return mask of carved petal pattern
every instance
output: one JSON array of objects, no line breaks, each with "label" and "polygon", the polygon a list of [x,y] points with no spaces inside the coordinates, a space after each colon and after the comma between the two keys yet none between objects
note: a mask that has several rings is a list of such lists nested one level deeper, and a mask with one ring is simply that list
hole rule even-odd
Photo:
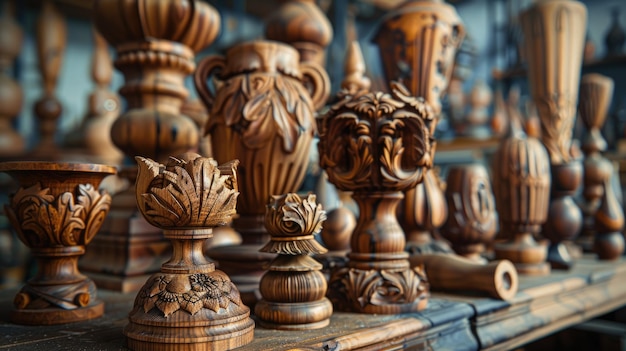
[{"label": "carved petal pattern", "polygon": [[308,194],[305,199],[294,193],[278,196],[272,196],[267,207],[266,216],[266,227],[271,235],[280,236],[297,236],[314,235],[320,232],[322,228],[322,224],[326,219],[326,213],[322,208],[321,204],[316,204],[316,194]]},{"label": "carved petal pattern", "polygon": [[342,190],[351,191],[362,190],[366,191],[401,190],[414,186],[422,180],[424,169],[432,166],[435,143],[432,137],[436,123],[432,109],[424,99],[413,97],[403,85],[395,82],[391,84],[392,90],[391,95],[377,92],[360,91],[356,93],[345,90],[340,93],[340,99],[319,122],[320,136],[319,150],[321,166],[327,170],[330,181]]},{"label": "carved petal pattern", "polygon": [[216,271],[207,274],[201,273],[186,275],[155,275],[146,283],[137,296],[135,304],[142,307],[146,313],[156,307],[166,317],[180,310],[185,311],[193,316],[203,308],[210,309],[217,313],[221,308],[226,309],[233,303],[239,306],[241,302],[239,292],[232,282],[222,272]]},{"label": "carved petal pattern", "polygon": [[[136,186],[138,205],[142,213],[151,224],[161,228],[184,227],[212,227],[228,223],[235,212],[236,201],[239,194],[236,190],[235,174],[227,170],[236,169],[237,160],[219,167],[213,159],[198,156],[190,161],[181,160],[171,157],[167,167],[152,160],[141,157],[136,157],[139,167],[139,172]],[[224,169],[228,174],[221,174],[220,167]]]}]

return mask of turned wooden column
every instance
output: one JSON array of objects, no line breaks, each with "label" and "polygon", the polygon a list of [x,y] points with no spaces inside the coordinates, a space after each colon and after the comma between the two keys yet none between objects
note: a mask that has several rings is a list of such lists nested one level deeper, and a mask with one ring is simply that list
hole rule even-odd
[{"label": "turned wooden column", "polygon": [[62,16],[55,8],[51,0],[45,0],[42,5],[42,11],[37,23],[36,31],[38,67],[42,78],[42,96],[35,102],[34,113],[39,130],[39,140],[37,145],[30,153],[29,158],[46,160],[59,159],[62,155],[55,141],[58,121],[62,113],[62,106],[55,94],[56,87],[62,64],[66,43],[66,25]]},{"label": "turned wooden column", "polygon": [[572,197],[576,192],[582,181],[582,165],[579,152],[571,140],[575,116],[586,28],[587,14],[585,5],[577,1],[567,0],[538,1],[521,14],[520,21],[524,32],[525,54],[528,66],[528,77],[531,94],[541,121],[541,139],[547,150],[550,157],[552,183],[550,204],[548,218],[542,229],[542,235],[550,240],[548,260],[554,268],[569,268],[572,263],[566,248],[562,242],[576,237],[582,227],[582,214]]},{"label": "turned wooden column", "polygon": [[6,172],[19,183],[20,188],[11,196],[10,203],[5,206],[6,214],[21,241],[28,246],[37,263],[37,271],[34,277],[29,280],[15,297],[10,317],[14,323],[34,325],[47,325],[83,321],[101,316],[104,311],[104,303],[97,298],[96,286],[92,280],[80,273],[77,266],[78,257],[85,253],[85,248],[97,233],[110,207],[111,199],[107,192],[97,190],[103,178],[116,172],[115,168],[102,165],[65,163],[16,161],[0,163],[0,172]]},{"label": "turned wooden column", "polygon": [[[164,162],[168,157],[196,148],[198,141],[198,129],[190,118],[181,113],[181,107],[189,94],[184,85],[184,78],[195,70],[195,54],[213,42],[220,28],[219,14],[213,7],[201,1],[185,0],[150,1],[146,0],[97,0],[94,4],[95,24],[102,36],[115,48],[117,55],[114,65],[124,76],[124,83],[119,92],[127,101],[127,108],[114,122],[111,129],[112,142],[129,158],[139,155]],[[133,185],[114,196],[111,214],[99,237],[81,263],[84,270],[89,270],[98,285],[115,290],[127,291],[138,290],[149,274],[158,271],[162,261],[168,257],[170,244],[165,241],[160,230],[149,225],[137,211]],[[130,166],[120,172],[130,185],[135,183],[136,168]]]},{"label": "turned wooden column", "polygon": [[[233,228],[242,235],[243,245],[218,248],[209,252],[240,288],[244,302],[252,306],[259,297],[258,284],[264,272],[263,266],[271,260],[274,255],[259,252],[260,246],[270,239],[264,224],[265,206],[269,196],[298,191],[306,172],[311,144],[315,130],[314,111],[322,106],[326,100],[330,87],[328,77],[321,66],[311,62],[300,62],[298,52],[288,45],[276,41],[258,40],[236,45],[228,50],[225,56],[210,56],[201,61],[195,75],[195,85],[201,98],[209,110],[209,118],[206,129],[211,136],[213,155],[219,162],[238,158],[241,162],[238,172],[241,194],[237,209],[239,215],[233,222]],[[208,79],[215,79],[219,88],[213,92],[207,83]]]},{"label": "turned wooden column", "polygon": [[12,123],[19,114],[22,109],[23,97],[21,86],[10,76],[10,71],[15,59],[21,51],[23,39],[23,32],[14,18],[14,4],[6,0],[3,10],[2,18],[0,16],[0,158],[4,159],[18,156],[24,153],[25,147],[25,143],[23,137],[13,128]]},{"label": "turned wooden column", "polygon": [[612,98],[614,82],[611,78],[598,74],[585,74],[581,80],[580,91],[579,114],[587,130],[587,135],[582,146],[585,156],[584,164],[583,193],[584,200],[581,207],[584,217],[583,231],[578,242],[582,242],[584,250],[597,252],[599,259],[615,259],[621,256],[624,250],[624,239],[621,233],[624,222],[624,215],[611,184],[611,178],[614,174],[612,163],[603,156],[602,152],[606,150],[607,145],[600,131],[606,118],[606,114]]},{"label": "turned wooden column", "polygon": [[[412,95],[426,101],[431,107],[435,116],[432,127],[434,132],[441,110],[441,98],[448,85],[453,72],[455,56],[465,36],[464,27],[454,7],[439,0],[419,0],[405,2],[385,16],[381,25],[374,37],[374,41],[379,47],[386,82],[399,81],[407,87]],[[445,244],[431,239],[433,232],[445,222],[447,215],[446,203],[436,175],[428,170],[424,181],[405,191],[405,199],[401,211],[401,223],[408,237],[408,249],[413,252],[449,251]],[[435,150],[435,140],[429,140]]]},{"label": "turned wooden column", "polygon": [[188,153],[175,157],[171,157],[167,164],[161,164],[150,159],[141,157],[136,158],[139,167],[136,185],[136,198],[139,209],[149,223],[164,230],[165,237],[172,242],[172,257],[161,266],[161,270],[149,278],[139,292],[129,316],[129,323],[123,330],[128,339],[128,347],[133,350],[185,350],[190,351],[227,350],[247,344],[253,340],[254,322],[249,318],[250,310],[241,300],[238,289],[224,272],[215,269],[215,265],[205,257],[202,250],[204,241],[212,236],[212,228],[229,223],[234,214],[239,193],[236,172],[238,161],[233,161],[219,166],[215,160],[192,153]]},{"label": "turned wooden column", "polygon": [[[336,309],[367,313],[390,314],[417,311],[426,307],[429,294],[425,274],[418,268],[410,268],[405,247],[405,235],[396,218],[396,208],[404,196],[402,192],[423,180],[425,170],[432,165],[433,150],[431,143],[435,115],[428,102],[414,97],[402,84],[394,82],[390,83],[391,95],[380,92],[369,92],[369,81],[348,77],[337,97],[337,101],[322,118],[318,119],[320,164],[328,174],[330,182],[342,191],[351,191],[359,209],[357,225],[351,237],[351,250],[347,267],[338,270],[332,274],[329,284],[329,295]],[[359,47],[353,43],[353,50],[345,60],[363,65],[359,60],[362,56],[354,52]]]}]

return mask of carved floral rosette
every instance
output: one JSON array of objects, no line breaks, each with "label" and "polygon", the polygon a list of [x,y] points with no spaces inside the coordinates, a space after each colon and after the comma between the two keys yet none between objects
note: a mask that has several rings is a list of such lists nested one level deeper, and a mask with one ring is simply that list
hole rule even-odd
[{"label": "carved floral rosette", "polygon": [[[161,272],[152,275],[137,295],[134,307],[129,316],[130,323],[124,329],[131,349],[171,350],[176,344],[185,344],[194,350],[215,350],[228,349],[249,343],[253,336],[254,323],[249,317],[249,308],[242,303],[238,289],[224,272],[215,270],[214,264],[206,259],[202,250],[203,242],[212,236],[212,227],[229,223],[235,211],[238,194],[236,172],[237,160],[219,166],[215,160],[192,153],[188,153],[177,157],[170,157],[170,161],[165,165],[143,157],[136,157],[138,168],[136,195],[139,209],[148,222],[164,230],[164,236],[172,241],[172,257],[162,265]],[[180,338],[180,333],[185,334],[185,338]]]},{"label": "carved floral rosette", "polygon": [[98,300],[95,284],[88,278],[80,273],[77,267],[77,260],[85,251],[85,246],[90,243],[100,228],[110,208],[111,198],[107,193],[96,189],[103,178],[116,172],[115,168],[101,165],[45,162],[7,162],[0,165],[0,171],[9,173],[22,186],[11,197],[9,204],[5,206],[5,212],[21,241],[29,247],[37,262],[37,273],[22,289],[16,296],[14,302],[15,308],[11,317],[14,322],[22,324],[58,324],[90,319],[100,316],[103,312],[103,303]]},{"label": "carved floral rosette", "polygon": [[352,235],[348,267],[332,274],[330,285],[331,298],[338,308],[347,308],[364,313],[399,313],[419,310],[426,306],[428,291],[425,275],[419,268],[410,269],[407,261],[408,254],[404,251],[405,237],[395,215],[396,207],[403,196],[401,192],[419,183],[422,179],[426,168],[431,166],[433,157],[432,136],[434,125],[434,114],[429,104],[421,98],[414,98],[402,84],[391,82],[392,93],[370,92],[366,89],[357,90],[358,84],[339,93],[339,100],[318,123],[320,138],[319,144],[320,164],[326,171],[331,182],[340,190],[354,192],[353,196],[359,207],[360,214],[357,225]]}]

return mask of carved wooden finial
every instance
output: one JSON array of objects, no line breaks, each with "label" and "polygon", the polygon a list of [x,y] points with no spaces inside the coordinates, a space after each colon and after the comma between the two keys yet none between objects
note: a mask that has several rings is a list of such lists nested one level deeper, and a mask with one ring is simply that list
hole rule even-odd
[{"label": "carved wooden finial", "polygon": [[172,157],[166,165],[141,157],[136,158],[139,169],[136,186],[136,196],[139,209],[148,222],[164,230],[165,237],[171,240],[173,246],[172,257],[162,265],[161,272],[153,275],[138,293],[134,307],[129,316],[130,323],[123,330],[128,339],[128,347],[134,350],[171,350],[177,347],[198,350],[224,350],[241,346],[250,342],[253,338],[254,322],[249,318],[250,310],[242,302],[237,288],[225,273],[215,269],[214,264],[206,259],[202,251],[203,242],[212,236],[212,228],[229,222],[234,214],[238,195],[236,175],[237,160],[219,166],[215,160],[192,153],[188,153],[177,157]]},{"label": "carved wooden finial", "polygon": [[366,67],[364,61],[361,49],[358,41],[353,41],[349,46],[344,63],[344,78],[341,85],[342,88],[352,93],[355,93],[360,90],[370,90],[371,82],[369,78],[365,76]]},{"label": "carved wooden finial", "polygon": [[325,297],[327,286],[326,279],[321,272],[322,265],[308,255],[328,252],[313,237],[321,231],[322,224],[326,219],[326,214],[321,205],[316,203],[316,197],[312,193],[303,198],[293,192],[282,196],[272,196],[268,205],[265,218],[265,225],[272,237],[269,243],[264,246],[260,251],[279,254],[268,266],[269,271],[261,278],[260,289],[263,299],[256,304],[255,313],[261,320],[262,325],[277,329],[296,330],[320,328],[328,325],[333,310],[330,301]]}]

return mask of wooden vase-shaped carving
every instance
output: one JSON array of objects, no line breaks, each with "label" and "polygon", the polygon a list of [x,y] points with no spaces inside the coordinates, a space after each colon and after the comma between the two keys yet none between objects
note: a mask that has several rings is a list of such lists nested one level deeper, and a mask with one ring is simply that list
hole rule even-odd
[{"label": "wooden vase-shaped carving", "polygon": [[[115,66],[124,76],[124,82],[119,92],[125,99],[127,108],[114,122],[110,131],[112,141],[129,159],[138,155],[165,162],[169,156],[196,149],[198,141],[198,129],[190,118],[181,113],[181,107],[189,94],[184,84],[185,77],[195,70],[194,54],[213,42],[219,32],[220,18],[217,11],[205,2],[190,0],[96,0],[93,5],[94,21],[99,32],[116,50]],[[137,210],[134,187],[137,172],[136,167],[130,166],[119,173],[130,186],[114,196],[111,214],[100,235],[81,263],[82,270],[89,270],[97,284],[113,290],[134,291],[140,288],[150,274],[158,271],[163,260],[168,258],[170,247],[159,229],[149,225]]]},{"label": "wooden vase-shaped carving", "polygon": [[[392,95],[379,92],[370,92],[368,83],[351,76],[343,82],[337,101],[322,118],[318,119],[320,164],[328,174],[330,182],[342,191],[351,191],[359,209],[357,225],[351,237],[351,250],[347,267],[334,272],[330,280],[329,296],[337,309],[348,309],[356,312],[390,314],[417,311],[426,307],[428,299],[428,284],[422,270],[410,268],[405,247],[405,237],[396,217],[396,209],[403,196],[402,192],[422,181],[425,170],[432,165],[433,150],[431,144],[435,116],[432,109],[424,99],[413,97],[406,87],[398,83],[391,83]],[[352,53],[345,59],[353,63],[363,56]]]},{"label": "wooden vase-shaped carving", "polygon": [[314,62],[324,67],[326,59],[325,50],[332,40],[333,34],[332,26],[326,16],[317,5],[314,0],[287,0],[276,10],[274,10],[266,21],[265,35],[267,39],[283,42],[291,45],[298,51],[302,62]]},{"label": "wooden vase-shaped carving", "polygon": [[326,219],[326,214],[321,205],[316,203],[316,195],[310,194],[303,198],[293,192],[282,196],[273,196],[268,205],[265,220],[266,228],[273,238],[260,251],[279,254],[268,266],[269,271],[261,278],[260,289],[263,299],[256,304],[255,314],[261,321],[262,325],[271,328],[290,330],[301,330],[321,328],[327,326],[333,310],[331,302],[326,298],[327,283],[324,275],[320,271],[323,266],[309,255],[328,252],[313,237],[321,231],[322,224]]},{"label": "wooden vase-shaped carving", "polygon": [[521,14],[521,24],[524,32],[525,54],[528,65],[530,91],[541,121],[541,138],[550,156],[552,180],[551,198],[548,218],[542,230],[542,235],[551,241],[548,258],[554,268],[568,268],[571,264],[571,259],[562,242],[575,237],[582,227],[582,214],[572,197],[582,182],[582,164],[576,148],[572,146],[571,138],[575,118],[583,51],[586,31],[587,12],[584,3],[568,0],[549,0],[535,3],[527,10]]},{"label": "wooden vase-shaped carving", "polygon": [[[374,39],[379,48],[384,72],[387,82],[398,81],[404,84],[414,96],[424,99],[432,108],[435,118],[433,122],[434,128],[441,110],[441,96],[447,88],[453,71],[455,56],[465,36],[464,27],[454,7],[439,0],[418,0],[406,2],[387,14]],[[409,236],[409,249],[416,252],[439,251],[447,251],[446,245],[439,241],[431,242],[429,236],[446,221],[447,213],[446,205],[442,191],[437,184],[436,174],[426,174],[424,182],[417,185],[417,189],[406,189],[404,207],[401,211],[402,224]]]},{"label": "wooden vase-shaped carving", "polygon": [[442,236],[450,241],[455,252],[460,255],[477,262],[487,262],[481,255],[485,252],[486,244],[490,243],[496,234],[497,218],[494,199],[487,171],[484,166],[477,164],[454,166],[450,169],[446,181],[446,189],[445,194],[449,210],[448,218],[441,231]]},{"label": "wooden vase-shaped carving", "polygon": [[550,188],[550,171],[549,160],[546,150],[539,140],[525,135],[521,130],[520,121],[511,114],[511,132],[509,136],[502,140],[493,160],[493,178],[497,212],[499,216],[501,236],[505,238],[505,242],[495,243],[494,248],[496,258],[511,260],[520,274],[544,275],[550,273],[550,266],[546,263],[547,247],[545,242],[537,243],[535,237],[539,232],[548,215]]},{"label": "wooden vase-shaped carving", "polygon": [[233,161],[219,166],[214,160],[192,153],[187,153],[171,159],[166,165],[141,157],[136,158],[139,168],[136,186],[136,198],[139,209],[149,223],[164,230],[164,236],[172,242],[173,250],[170,260],[162,264],[160,272],[152,275],[138,293],[124,333],[128,339],[128,348],[136,350],[227,350],[247,344],[253,339],[254,323],[250,318],[250,310],[242,302],[237,288],[225,273],[215,269],[215,264],[207,260],[202,251],[204,241],[212,236],[212,228],[229,223],[234,214],[238,195],[236,171],[238,161]]},{"label": "wooden vase-shaped carving", "polygon": [[95,236],[109,210],[111,199],[108,194],[97,190],[102,179],[106,176],[117,173],[114,167],[92,164],[53,163],[43,162],[8,162],[0,164],[0,172],[6,172],[19,183],[20,187],[5,208],[6,214],[22,242],[28,246],[37,262],[37,273],[21,290],[15,297],[11,320],[20,324],[42,325],[59,324],[87,320],[101,316],[104,311],[103,302],[97,299],[96,287],[93,281],[80,273],[77,266],[78,257],[85,253],[85,247]]},{"label": "wooden vase-shaped carving", "polygon": [[7,1],[5,4],[3,14],[0,18],[0,157],[4,159],[17,156],[23,153],[25,149],[25,143],[23,138],[12,126],[13,121],[19,114],[22,108],[23,94],[21,87],[11,76],[9,72],[15,59],[20,53],[22,47],[23,35],[23,31],[13,17],[14,10],[11,2]]},{"label": "wooden vase-shaped carving", "polygon": [[[211,254],[239,286],[246,303],[252,304],[256,298],[259,280],[264,271],[262,266],[274,256],[259,253],[260,244],[266,243],[269,237],[264,225],[265,202],[271,195],[284,194],[296,191],[303,180],[309,160],[309,153],[315,129],[314,111],[322,105],[328,96],[329,88],[328,78],[322,67],[314,63],[300,63],[298,52],[287,44],[271,41],[253,41],[237,45],[228,50],[225,57],[219,56],[208,57],[201,61],[195,76],[196,89],[209,111],[209,118],[206,130],[211,136],[213,155],[220,163],[232,159],[239,159],[241,163],[238,171],[241,194],[237,208],[239,217],[234,220],[233,226],[242,236],[244,246],[222,247]],[[214,79],[218,89],[213,93],[207,84],[207,79]]]},{"label": "wooden vase-shaped carving", "polygon": [[611,186],[611,178],[614,174],[612,163],[601,154],[608,146],[600,131],[606,118],[606,114],[611,102],[614,84],[611,78],[598,74],[587,74],[582,77],[580,88],[579,114],[587,130],[587,136],[582,146],[585,156],[584,164],[583,195],[584,200],[581,207],[584,217],[583,231],[579,241],[587,251],[595,251],[600,259],[616,259],[624,252],[624,238],[620,232],[623,227],[624,217],[622,209]]}]

